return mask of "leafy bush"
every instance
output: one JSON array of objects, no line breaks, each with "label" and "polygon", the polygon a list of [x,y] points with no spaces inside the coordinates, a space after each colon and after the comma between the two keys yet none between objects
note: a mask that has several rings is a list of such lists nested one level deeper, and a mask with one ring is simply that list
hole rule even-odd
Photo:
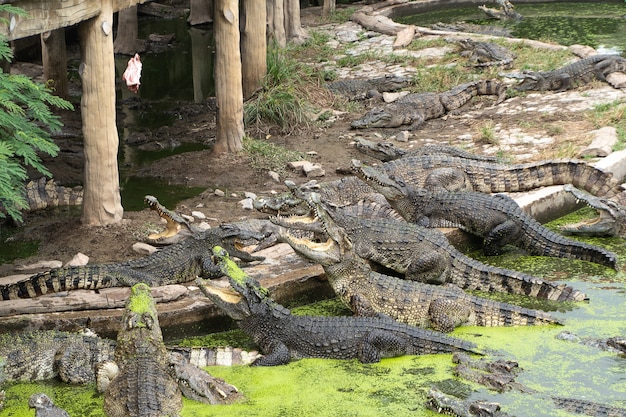
[{"label": "leafy bush", "polygon": [[[63,123],[50,111],[50,106],[66,109],[73,109],[71,103],[53,95],[48,87],[33,81],[26,76],[6,74],[0,68],[0,218],[10,217],[18,222],[22,220],[21,211],[27,207],[24,192],[28,165],[43,175],[50,176],[49,172],[42,163],[38,151],[55,157],[59,149],[50,137],[50,132],[59,131]],[[0,38],[0,60],[12,60],[12,52],[5,39]],[[23,10],[7,5],[0,5],[0,12],[5,12],[24,15]],[[4,18],[0,22],[7,23]]]}]

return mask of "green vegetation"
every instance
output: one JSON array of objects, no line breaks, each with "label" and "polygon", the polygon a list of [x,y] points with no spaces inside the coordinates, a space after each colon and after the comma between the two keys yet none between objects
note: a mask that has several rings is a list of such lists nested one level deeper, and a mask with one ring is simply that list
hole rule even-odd
[{"label": "green vegetation", "polygon": [[301,152],[291,151],[267,141],[244,137],[243,144],[243,150],[248,154],[251,159],[251,166],[256,169],[263,170],[271,170],[276,172],[282,176],[286,175],[286,166],[288,162],[305,159]]},{"label": "green vegetation", "polygon": [[616,128],[618,139],[618,143],[614,146],[614,150],[621,150],[626,148],[626,100],[621,99],[608,103],[596,105],[593,110],[589,112],[589,117],[595,128],[598,128],[606,126],[612,126]]},{"label": "green vegetation", "polygon": [[[0,70],[0,218],[9,217],[19,222],[23,219],[20,211],[28,207],[24,195],[24,186],[27,179],[27,167],[31,167],[43,175],[50,177],[50,173],[42,163],[38,151],[55,157],[59,149],[50,137],[50,132],[58,131],[62,125],[58,117],[51,112],[50,106],[66,109],[74,109],[70,103],[53,95],[51,90],[45,86],[34,82],[26,76],[6,74]],[[0,38],[0,60],[12,60],[12,52],[6,40]],[[4,12],[24,15],[23,10],[7,5],[0,5],[0,12]],[[0,19],[1,23],[8,24],[7,19]]]}]

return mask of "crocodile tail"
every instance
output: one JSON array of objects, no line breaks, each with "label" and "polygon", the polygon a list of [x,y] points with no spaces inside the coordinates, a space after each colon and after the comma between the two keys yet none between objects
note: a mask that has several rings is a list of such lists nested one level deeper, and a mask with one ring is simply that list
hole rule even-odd
[{"label": "crocodile tail", "polygon": [[557,324],[563,324],[562,321],[554,317],[548,313],[540,310],[531,309],[511,304],[491,300],[479,297],[471,297],[475,316],[475,325],[487,327],[514,326],[535,326]]},{"label": "crocodile tail", "polygon": [[13,283],[0,286],[0,296],[2,300],[8,300],[24,298],[32,298],[49,293],[55,293],[78,289],[91,289],[95,290],[115,286],[117,282],[115,275],[110,269],[99,265],[92,266],[79,266],[64,268],[59,268],[49,271],[36,274],[26,279]]},{"label": "crocodile tail", "polygon": [[523,248],[533,255],[544,256],[549,256],[562,258],[582,260],[606,266],[618,270],[618,260],[616,254],[598,246],[592,245],[565,237],[544,227],[536,221],[532,221],[530,225],[524,228],[524,232],[525,238],[521,241]]},{"label": "crocodile tail", "polygon": [[495,291],[528,296],[555,301],[582,301],[589,298],[585,294],[569,286],[545,281],[533,276],[520,272],[492,266],[484,264],[474,259],[467,257],[460,253],[452,254],[452,283],[464,289],[476,290],[488,292]]},{"label": "crocodile tail", "polygon": [[542,186],[572,184],[576,187],[584,190],[593,195],[611,198],[618,195],[621,191],[619,182],[610,174],[579,160],[552,160],[523,164],[513,165],[505,169],[511,175],[504,175],[501,168],[492,177],[497,179],[492,182],[491,188],[488,192],[528,191]]}]

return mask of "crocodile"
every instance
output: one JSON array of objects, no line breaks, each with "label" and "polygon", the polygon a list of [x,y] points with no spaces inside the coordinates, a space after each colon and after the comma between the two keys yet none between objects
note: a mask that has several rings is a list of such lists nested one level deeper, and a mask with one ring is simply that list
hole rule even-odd
[{"label": "crocodile", "polygon": [[200,229],[184,217],[177,213],[164,207],[157,198],[151,195],[145,195],[144,200],[150,209],[157,212],[160,218],[166,221],[165,229],[158,233],[152,233],[146,237],[146,241],[151,244],[166,245],[176,243],[188,236],[203,232]]},{"label": "crocodile", "polygon": [[626,354],[626,337],[620,336],[616,336],[602,339],[596,338],[581,337],[567,331],[563,331],[556,335],[555,337],[560,340],[565,340],[600,349],[606,351],[618,353],[622,354]]},{"label": "crocodile", "polygon": [[514,88],[520,91],[545,91],[547,90],[560,92],[576,88],[579,85],[588,83],[594,80],[605,81],[607,76],[611,73],[616,72],[626,72],[626,59],[618,55],[610,54],[598,54],[581,59],[557,69],[550,71],[526,71],[519,73],[501,74],[506,77],[521,79],[522,81]]},{"label": "crocodile", "polygon": [[355,138],[355,146],[358,151],[379,160],[386,162],[408,156],[441,154],[466,159],[490,162],[496,163],[500,160],[496,157],[493,157],[475,154],[454,146],[444,145],[431,145],[427,144],[410,150],[405,150],[396,146],[391,142],[384,141],[380,142],[370,141],[363,138]]},{"label": "crocodile", "polygon": [[569,184],[564,186],[564,190],[572,194],[578,202],[582,201],[588,206],[596,210],[598,213],[597,217],[591,220],[584,220],[578,223],[564,225],[560,227],[562,233],[571,235],[594,236],[609,236],[626,238],[626,206],[609,199],[595,196],[578,189]]},{"label": "crocodile", "polygon": [[500,404],[494,402],[490,402],[482,400],[463,400],[453,396],[444,393],[434,388],[430,388],[427,395],[426,408],[440,414],[455,417],[509,417],[510,415],[502,411]]},{"label": "crocodile", "polygon": [[496,3],[501,7],[498,9],[490,8],[484,5],[478,6],[478,8],[484,12],[488,17],[501,20],[520,20],[524,17],[515,10],[513,4],[508,0],[496,0]]},{"label": "crocodile", "polygon": [[236,226],[224,224],[195,234],[177,244],[168,246],[143,258],[116,263],[66,267],[58,268],[37,274],[20,281],[0,286],[0,300],[37,297],[44,294],[79,289],[92,289],[97,290],[103,288],[129,286],[142,282],[152,286],[159,286],[193,281],[198,275],[212,277],[220,274],[219,269],[211,262],[210,249],[217,244],[225,246],[243,262],[263,261],[263,257],[254,256],[245,251],[238,249],[238,241],[250,239],[262,240],[266,235],[237,228]]},{"label": "crocodile", "polygon": [[[207,373],[190,365],[180,354],[170,355],[164,345],[155,302],[152,297],[150,287],[143,282],[133,286],[123,314],[114,353],[115,363],[108,361],[99,365],[98,372],[98,389],[104,393],[104,410],[107,417],[158,416],[177,416],[182,407],[182,392],[197,400],[204,400],[208,403],[226,403],[242,397],[236,388],[217,379],[210,380]],[[203,392],[203,388],[215,395],[206,396]]]},{"label": "crocodile", "polygon": [[502,194],[495,195],[472,191],[454,192],[443,190],[430,190],[414,187],[381,171],[353,159],[353,165],[355,174],[385,196],[391,206],[407,220],[428,227],[456,227],[483,238],[484,253],[489,256],[502,253],[504,246],[511,244],[523,249],[532,255],[584,260],[617,269],[617,255],[603,248],[567,238],[546,228],[528,214],[509,196]]},{"label": "crocodile", "polygon": [[[294,251],[303,257],[321,265],[330,284],[337,295],[356,315],[375,316],[388,316],[398,321],[425,328],[430,327],[438,331],[449,332],[459,325],[498,326],[561,324],[559,320],[545,312],[490,300],[468,294],[458,287],[435,285],[405,280],[373,271],[367,261],[357,255],[353,249],[354,245],[344,230],[336,224],[323,208],[319,194],[311,193],[308,200],[317,219],[322,222],[328,238],[327,242],[319,243],[306,239],[297,238],[287,233],[280,238],[292,247]],[[271,220],[288,227],[289,218],[271,218]]]},{"label": "crocodile", "polygon": [[46,394],[42,393],[37,393],[30,396],[28,403],[29,407],[35,409],[35,417],[70,417],[69,413],[61,408],[55,405],[53,401]]},{"label": "crocodile", "polygon": [[449,32],[462,32],[510,38],[512,35],[510,29],[493,25],[481,25],[469,23],[461,21],[456,21],[458,22],[446,23],[440,22],[430,25],[430,28],[434,30]]},{"label": "crocodile", "polygon": [[551,397],[552,400],[557,407],[572,413],[598,417],[626,417],[626,409],[586,400],[560,397]]},{"label": "crocodile", "polygon": [[483,358],[475,360],[464,354],[457,352],[453,355],[452,360],[455,365],[453,372],[454,375],[466,379],[484,386],[494,391],[503,392],[515,389],[522,392],[534,393],[534,391],[527,388],[521,384],[515,381],[515,379],[521,370],[518,363],[514,361],[501,359],[495,360],[490,360]]},{"label": "crocodile", "polygon": [[389,74],[381,77],[369,78],[341,79],[325,85],[325,87],[334,93],[342,95],[352,100],[361,100],[376,97],[385,92],[395,91],[409,86],[411,82],[410,78],[391,74]]},{"label": "crocodile", "polygon": [[53,207],[82,205],[83,197],[83,190],[81,186],[72,187],[72,188],[58,185],[53,179],[49,179],[42,177],[37,180],[32,180],[27,183],[25,187],[25,194],[26,202],[28,206],[27,211],[33,211]]},{"label": "crocodile", "polygon": [[495,43],[484,41],[477,41],[469,38],[457,39],[453,40],[462,48],[461,57],[468,57],[468,66],[479,67],[501,66],[504,68],[511,68],[516,55],[511,52],[506,48]]},{"label": "crocodile", "polygon": [[449,353],[455,351],[475,352],[476,347],[473,343],[432,331],[403,324],[385,317],[341,317],[295,316],[289,310],[271,299],[267,290],[243,271],[233,262],[225,249],[215,246],[213,253],[230,286],[226,287],[198,278],[196,282],[205,295],[235,321],[242,330],[248,334],[265,354],[253,362],[250,366],[272,366],[286,364],[293,359],[310,358],[339,359],[357,359],[364,363],[375,363],[385,357],[439,353]]},{"label": "crocodile", "polygon": [[[406,279],[435,284],[451,283],[463,289],[481,290],[486,292],[495,291],[511,293],[561,301],[579,301],[587,298],[584,294],[564,284],[557,285],[523,273],[487,265],[466,256],[451,245],[443,233],[436,229],[425,228],[416,224],[385,218],[386,209],[369,202],[369,204],[357,204],[340,208],[324,204],[319,207],[339,226],[343,228],[353,244],[352,248],[357,255],[402,275]],[[309,216],[293,216],[288,219],[289,228],[300,227],[323,234],[324,226]],[[293,182],[290,188],[294,194],[303,200],[308,198]]]},{"label": "crocodile", "polygon": [[408,156],[380,164],[378,168],[385,171],[388,175],[403,179],[406,183],[423,188],[444,188],[450,191],[471,190],[486,193],[515,192],[528,191],[545,186],[571,184],[594,195],[617,200],[623,195],[620,183],[613,176],[580,160],[565,159],[561,160],[547,160],[521,164],[504,164],[485,161],[476,161],[443,154]]},{"label": "crocodile", "polygon": [[450,112],[455,111],[470,102],[472,98],[478,95],[497,95],[496,104],[500,103],[505,99],[506,85],[496,80],[480,80],[462,84],[442,93],[413,93],[400,98],[394,102],[386,105],[373,108],[361,118],[353,121],[350,126],[355,129],[366,128],[391,128],[409,124],[409,129],[417,129],[427,120],[441,117]]}]

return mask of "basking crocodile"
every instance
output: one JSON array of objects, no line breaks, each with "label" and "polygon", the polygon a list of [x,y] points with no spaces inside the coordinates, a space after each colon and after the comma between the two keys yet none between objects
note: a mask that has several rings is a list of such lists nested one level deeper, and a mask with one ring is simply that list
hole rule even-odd
[{"label": "basking crocodile", "polygon": [[[193,399],[207,398],[195,389],[206,388],[217,394],[218,403],[225,403],[241,397],[236,389],[220,380],[209,381],[205,372],[188,364],[179,354],[174,354],[172,360],[163,342],[156,306],[149,286],[142,282],[133,286],[124,311],[115,349],[115,365],[108,362],[100,366],[98,372],[98,389],[104,392],[104,409],[107,417],[160,416],[177,416],[182,406],[182,392],[194,394]],[[210,387],[214,382],[219,382],[219,386]],[[186,382],[178,384],[184,377]],[[206,400],[215,400],[215,396]]]},{"label": "basking crocodile", "polygon": [[111,264],[99,264],[59,268],[37,274],[18,282],[0,286],[0,300],[35,297],[45,294],[77,289],[98,289],[102,288],[128,286],[143,282],[151,286],[158,286],[193,281],[198,275],[212,277],[220,274],[219,269],[213,264],[209,255],[211,248],[218,244],[225,246],[236,256],[243,261],[250,262],[264,259],[238,249],[239,240],[255,239],[259,240],[266,237],[262,234],[240,229],[231,225],[223,225],[194,234],[177,244],[171,245],[143,258]]},{"label": "basking crocodile", "polygon": [[381,358],[402,355],[413,355],[459,351],[473,352],[476,347],[473,343],[454,338],[435,332],[398,323],[388,318],[364,317],[335,317],[295,316],[286,308],[274,302],[269,296],[268,291],[255,280],[247,275],[231,260],[226,250],[218,246],[212,251],[229,282],[229,288],[199,278],[196,282],[206,296],[233,319],[237,321],[240,328],[249,335],[266,355],[252,362],[252,366],[271,366],[285,364],[293,359],[310,358],[345,359],[357,358],[364,363],[378,362]]},{"label": "basking crocodile", "polygon": [[446,23],[440,22],[430,25],[430,29],[449,32],[463,32],[501,37],[512,37],[510,29],[493,25],[482,25],[469,23],[461,21],[456,21],[458,22]]},{"label": "basking crocodile", "polygon": [[491,193],[529,191],[543,186],[571,184],[594,195],[612,199],[622,195],[621,185],[611,174],[600,170],[581,160],[550,160],[519,164],[502,164],[485,161],[476,161],[443,154],[408,156],[381,164],[377,167],[390,175],[401,179],[415,187],[432,188],[442,187],[450,191],[469,190]]},{"label": "basking crocodile", "polygon": [[363,138],[355,138],[355,145],[356,149],[365,154],[384,162],[395,160],[403,157],[410,156],[428,155],[441,154],[466,159],[490,162],[496,163],[500,160],[495,157],[474,154],[457,147],[446,145],[425,145],[409,150],[405,150],[397,147],[391,142],[376,142],[367,140]]},{"label": "basking crocodile", "polygon": [[352,100],[360,100],[375,97],[379,95],[383,92],[388,92],[398,90],[409,86],[411,81],[410,78],[390,74],[381,77],[369,78],[341,79],[325,85],[325,87],[334,93],[343,95]]},{"label": "basking crocodile", "polygon": [[355,174],[385,196],[391,206],[407,220],[428,227],[456,227],[483,238],[483,247],[486,255],[496,255],[502,253],[504,246],[510,244],[521,248],[534,255],[584,260],[617,269],[617,255],[603,248],[566,238],[546,228],[521,209],[513,199],[505,195],[466,191],[460,192],[451,192],[444,190],[433,191],[408,185],[402,180],[393,178],[382,172],[353,159],[353,165]]},{"label": "basking crocodile", "polygon": [[[372,203],[352,205],[340,208],[324,204],[319,206],[341,229],[342,227],[353,244],[352,248],[357,255],[400,274],[406,279],[435,284],[451,283],[463,289],[506,292],[560,301],[579,301],[587,298],[584,294],[564,284],[557,285],[523,273],[487,265],[466,256],[449,243],[444,234],[436,229],[425,228],[416,224],[386,218],[380,215],[385,209]],[[288,219],[288,227],[312,230],[320,234],[324,233],[323,225],[308,216],[297,217],[293,216]],[[294,194],[303,200],[308,198],[294,183],[290,188]]]},{"label": "basking crocodile", "polygon": [[510,68],[516,55],[512,53],[506,48],[492,42],[482,41],[477,41],[470,38],[464,39],[457,39],[453,41],[458,43],[462,50],[461,56],[468,58],[468,66],[479,67],[501,66],[505,68]]},{"label": "basking crocodile", "polygon": [[502,411],[500,404],[481,400],[463,400],[453,396],[444,393],[431,387],[427,395],[426,408],[443,415],[455,417],[509,417],[510,415]]},{"label": "basking crocodile", "polygon": [[44,393],[38,393],[31,395],[28,402],[29,408],[35,409],[35,417],[71,417],[66,411],[55,405],[53,401]]},{"label": "basking crocodile", "polygon": [[612,200],[591,195],[568,184],[564,186],[564,190],[572,194],[578,201],[582,201],[598,212],[598,217],[589,221],[584,221],[574,224],[563,225],[560,229],[563,233],[572,235],[595,236],[603,236],[626,237],[626,206],[620,204]]},{"label": "basking crocodile", "polygon": [[503,392],[515,389],[522,392],[535,392],[515,381],[515,379],[521,370],[518,363],[514,361],[501,359],[495,360],[490,360],[483,358],[475,360],[464,354],[456,352],[453,356],[452,361],[456,364],[453,370],[454,375],[474,382],[484,386],[494,391]]},{"label": "basking crocodile", "polygon": [[498,95],[495,104],[502,102],[505,98],[506,85],[496,80],[481,80],[462,84],[442,93],[419,93],[409,94],[389,104],[372,109],[361,118],[353,121],[351,127],[355,129],[364,128],[391,128],[409,124],[409,129],[417,129],[427,120],[441,117],[448,113],[459,109],[466,104],[470,102],[472,98],[478,95]]},{"label": "basking crocodile", "polygon": [[[319,194],[310,193],[309,203],[312,207],[318,220],[322,222],[329,239],[324,243],[317,243],[307,239],[299,239],[287,233],[281,237],[287,243],[299,254],[305,258],[318,263],[323,267],[330,284],[343,302],[359,315],[380,316],[388,316],[398,321],[425,328],[430,327],[440,331],[450,332],[459,325],[498,326],[559,324],[559,320],[542,311],[528,309],[469,295],[459,288],[451,286],[438,286],[400,279],[373,271],[367,262],[356,254],[353,249],[353,244],[343,229],[336,224],[323,208]],[[271,220],[288,227],[289,218],[274,218]]]},{"label": "basking crocodile", "polygon": [[527,71],[519,73],[507,74],[502,75],[511,78],[517,78],[522,80],[515,88],[521,91],[543,91],[547,90],[558,91],[563,91],[573,89],[579,85],[588,83],[594,80],[606,81],[606,77],[611,73],[616,72],[626,72],[626,59],[618,55],[610,54],[601,54],[597,55],[593,55],[551,71]]}]

